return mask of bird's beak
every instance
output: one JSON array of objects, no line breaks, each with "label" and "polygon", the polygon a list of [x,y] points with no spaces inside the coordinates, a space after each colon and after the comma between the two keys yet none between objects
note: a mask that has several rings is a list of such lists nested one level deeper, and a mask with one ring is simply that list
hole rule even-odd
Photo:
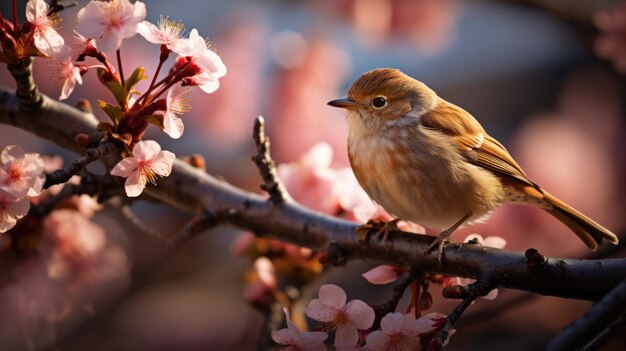
[{"label": "bird's beak", "polygon": [[347,109],[352,110],[354,110],[360,107],[360,104],[348,98],[342,98],[344,99],[339,99],[330,101],[326,104],[335,107]]}]

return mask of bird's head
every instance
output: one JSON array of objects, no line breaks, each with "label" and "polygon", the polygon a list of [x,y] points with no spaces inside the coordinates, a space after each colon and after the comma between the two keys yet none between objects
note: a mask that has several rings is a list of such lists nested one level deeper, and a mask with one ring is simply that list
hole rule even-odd
[{"label": "bird's head", "polygon": [[437,95],[424,84],[408,76],[397,69],[385,68],[379,68],[364,73],[353,83],[348,92],[347,98],[329,101],[327,105],[346,109],[350,127],[359,122],[366,128],[370,130],[380,128],[384,128],[412,123],[423,114],[434,108],[437,102]]}]

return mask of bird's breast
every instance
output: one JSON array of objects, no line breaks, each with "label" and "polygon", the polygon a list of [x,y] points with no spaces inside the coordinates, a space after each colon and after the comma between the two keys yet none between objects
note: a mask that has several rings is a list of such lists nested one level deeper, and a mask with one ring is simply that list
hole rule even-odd
[{"label": "bird's breast", "polygon": [[405,129],[379,135],[360,136],[350,135],[349,140],[349,154],[351,165],[358,181],[371,198],[389,212],[395,216],[434,228],[446,229],[471,211],[473,219],[481,217],[496,207],[500,200],[502,189],[499,181],[490,173],[468,163],[454,146],[442,139],[438,139],[413,129]]}]

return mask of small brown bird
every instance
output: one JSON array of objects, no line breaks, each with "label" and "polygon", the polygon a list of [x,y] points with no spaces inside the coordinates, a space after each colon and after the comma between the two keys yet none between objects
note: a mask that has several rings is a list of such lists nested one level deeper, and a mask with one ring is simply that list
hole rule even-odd
[{"label": "small brown bird", "polygon": [[330,101],[329,105],[346,109],[349,128],[348,148],[351,165],[358,181],[371,198],[394,216],[443,231],[424,253],[429,252],[438,245],[441,260],[444,246],[452,232],[465,223],[471,223],[482,219],[504,202],[516,203],[538,207],[548,212],[572,230],[593,251],[604,238],[616,245],[619,241],[613,233],[542,189],[528,177],[502,144],[487,134],[478,121],[467,111],[442,99],[427,86],[396,69],[382,68],[363,73],[350,87],[347,98]]}]

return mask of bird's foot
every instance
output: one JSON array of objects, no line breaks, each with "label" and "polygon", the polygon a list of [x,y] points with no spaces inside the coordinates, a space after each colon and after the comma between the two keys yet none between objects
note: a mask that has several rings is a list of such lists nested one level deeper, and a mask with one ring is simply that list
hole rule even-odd
[{"label": "bird's foot", "polygon": [[431,243],[424,251],[424,255],[428,255],[436,247],[438,247],[438,260],[441,265],[444,254],[444,248],[447,243],[450,242],[449,236],[453,233],[448,230],[441,232],[439,236],[434,239]]},{"label": "bird's foot", "polygon": [[356,228],[355,233],[359,236],[359,240],[363,242],[371,230],[376,230],[375,236],[377,241],[382,238],[384,243],[386,243],[388,238],[393,231],[400,231],[397,225],[400,219],[394,219],[390,221],[384,221],[373,219],[367,222],[367,223]]}]

